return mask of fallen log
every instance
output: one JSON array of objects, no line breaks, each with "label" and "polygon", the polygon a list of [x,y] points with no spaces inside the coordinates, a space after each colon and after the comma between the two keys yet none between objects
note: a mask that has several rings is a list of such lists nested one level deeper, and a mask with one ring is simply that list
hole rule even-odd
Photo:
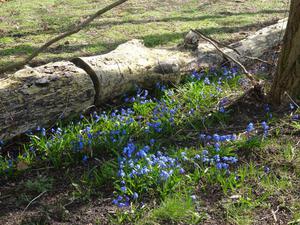
[{"label": "fallen log", "polygon": [[19,71],[5,79],[0,79],[0,139],[8,139],[25,132],[30,129],[33,129],[39,126],[49,126],[62,117],[68,117],[73,114],[77,114],[83,111],[94,103],[94,99],[95,93],[93,84],[88,75],[85,71],[77,67],[73,63],[64,61],[48,64],[34,68],[28,67]]},{"label": "fallen log", "polygon": [[[73,114],[78,114],[93,105],[100,106],[103,102],[123,94],[132,88],[135,84],[146,88],[152,86],[158,81],[166,81],[176,83],[180,81],[183,75],[187,74],[187,71],[201,67],[214,66],[219,64],[225,60],[210,43],[200,43],[195,52],[183,52],[178,49],[152,49],[145,47],[141,41],[133,40],[121,45],[113,51],[104,55],[78,58],[70,62],[57,62],[34,68],[28,67],[0,80],[0,139],[9,139],[30,129],[34,129],[38,126],[49,126],[62,116],[67,117]],[[261,30],[239,42],[232,44],[230,48],[224,47],[223,51],[242,62],[250,59],[245,56],[258,57],[278,43],[281,39],[286,25],[286,21],[279,21],[278,23]],[[238,50],[239,54],[231,48]]]},{"label": "fallen log", "polygon": [[131,89],[136,85],[138,85],[145,88],[153,86],[159,81],[163,82],[166,81],[174,83],[178,83],[181,79],[183,68],[193,61],[195,58],[190,52],[181,52],[177,50],[155,49],[151,49],[144,46],[141,40],[132,40],[121,45],[113,51],[107,54],[97,56],[77,58],[73,60],[76,65],[89,73],[95,85],[96,95],[95,104],[99,106],[105,101],[123,94]]},{"label": "fallen log", "polygon": [[[281,19],[276,24],[268,26],[259,30],[253,34],[246,38],[242,40],[229,45],[229,47],[225,47],[221,48],[226,54],[234,58],[240,62],[244,63],[248,61],[252,58],[259,57],[265,52],[271,48],[274,47],[280,43],[287,25],[287,19]],[[224,59],[223,55],[218,52],[212,44],[208,43],[200,43],[196,51],[197,53],[197,60],[198,64],[204,66],[208,67],[216,65],[222,63]],[[187,36],[195,38],[191,33]]]}]

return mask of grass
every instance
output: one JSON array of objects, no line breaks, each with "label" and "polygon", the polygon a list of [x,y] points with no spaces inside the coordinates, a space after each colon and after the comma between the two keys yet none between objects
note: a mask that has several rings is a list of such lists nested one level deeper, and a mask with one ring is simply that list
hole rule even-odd
[{"label": "grass", "polygon": [[138,224],[162,224],[169,223],[178,224],[182,223],[191,224],[198,224],[201,220],[201,216],[197,212],[194,204],[192,200],[189,196],[184,197],[178,196],[170,197],[163,201],[161,205],[149,212],[149,215],[145,218],[138,222]]},{"label": "grass", "polygon": [[[248,33],[265,24],[272,23],[286,15],[287,3],[275,0],[267,1],[257,0],[236,2],[223,0],[209,1],[197,1],[193,0],[183,1],[178,0],[158,1],[142,1],[132,0],[120,7],[104,15],[82,31],[54,45],[34,60],[33,64],[38,64],[42,62],[65,59],[86,55],[94,55],[109,51],[121,43],[133,38],[143,39],[146,45],[150,47],[163,46],[172,46],[181,42],[185,34],[192,28],[200,29],[207,34],[222,41],[230,41],[243,38]],[[108,0],[103,1],[87,0],[64,0],[60,1],[48,0],[38,3],[32,0],[14,0],[0,3],[0,67],[22,59],[49,39],[65,31],[77,21],[84,18],[104,6],[112,2]]]},{"label": "grass", "polygon": [[[226,107],[227,96],[238,96],[242,94],[240,82],[243,77],[235,68],[229,69],[224,67],[217,70],[213,69],[193,74],[177,87],[169,87],[164,84],[158,84],[155,90],[136,90],[136,94],[124,96],[122,105],[104,109],[76,119],[70,123],[60,123],[49,130],[39,129],[30,134],[30,141],[20,148],[19,154],[14,158],[11,154],[1,156],[0,165],[4,196],[9,196],[0,207],[4,209],[0,216],[3,221],[23,221],[23,224],[65,222],[84,224],[91,222],[98,224],[185,224],[254,224],[259,221],[266,225],[280,220],[283,224],[298,224],[300,207],[298,190],[300,170],[299,135],[299,121],[293,119],[300,109],[287,110],[285,116],[273,114],[267,107],[259,106],[256,110],[256,119],[252,118],[252,126],[248,120],[236,122],[237,114],[234,108]],[[43,192],[44,194],[24,217],[21,212],[30,201]],[[84,206],[90,212],[97,210],[93,215],[88,216],[80,209]],[[261,121],[267,121],[268,126],[261,126]],[[12,209],[16,201],[18,208]],[[15,192],[23,192],[18,197]],[[83,220],[77,221],[78,216]],[[12,182],[18,185],[11,186]]]}]

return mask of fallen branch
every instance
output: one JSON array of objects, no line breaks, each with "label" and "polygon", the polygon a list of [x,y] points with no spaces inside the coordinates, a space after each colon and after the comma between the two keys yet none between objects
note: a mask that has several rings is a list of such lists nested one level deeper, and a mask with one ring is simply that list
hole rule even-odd
[{"label": "fallen branch", "polygon": [[[236,59],[235,59],[229,55],[224,52],[223,50],[218,47],[218,44],[219,42],[212,39],[213,38],[208,37],[197,30],[191,30],[198,35],[203,39],[207,41],[215,47],[224,57],[229,59],[238,65],[243,71],[249,80],[252,82],[253,86],[257,85],[258,84],[258,80],[255,78],[253,76],[245,67],[245,66]],[[233,50],[239,54],[239,53],[236,49],[230,48]]]},{"label": "fallen branch", "polygon": [[0,74],[3,73],[13,70],[20,69],[27,64],[33,59],[50,46],[55,43],[73,34],[77,33],[82,29],[88,25],[95,19],[101,15],[120,5],[124,3],[129,0],[119,0],[105,7],[98,11],[94,14],[90,16],[84,21],[72,28],[68,31],[62,34],[61,34],[47,42],[35,51],[23,61],[12,64],[9,65],[0,69]]}]

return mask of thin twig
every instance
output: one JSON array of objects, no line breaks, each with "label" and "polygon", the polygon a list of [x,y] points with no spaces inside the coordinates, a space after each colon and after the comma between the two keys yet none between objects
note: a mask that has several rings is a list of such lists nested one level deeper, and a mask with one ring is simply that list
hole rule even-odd
[{"label": "thin twig", "polygon": [[289,94],[285,91],[284,95],[285,93],[288,97],[293,103],[297,108],[300,108],[300,107],[293,99]]},{"label": "thin twig", "polygon": [[274,64],[270,63],[267,61],[261,59],[257,57],[243,56],[244,57],[248,59],[254,60],[267,64],[267,65],[274,66]]},{"label": "thin twig", "polygon": [[209,37],[203,33],[199,30],[195,30],[198,32],[203,36],[207,38],[212,40],[213,41],[217,44],[221,46],[225,47],[232,50],[238,54],[239,55],[248,59],[254,60],[267,64],[271,66],[275,66],[273,64],[261,59],[257,57],[253,57],[247,56],[242,55],[237,49],[225,44],[220,42],[217,40],[210,37]]},{"label": "thin twig", "polygon": [[220,46],[222,46],[230,49],[237,53],[239,55],[241,55],[241,53],[236,49],[228,45],[222,43],[215,39],[213,39],[213,38],[206,35],[202,32],[200,30],[196,29],[197,30],[191,30],[194,32],[199,35],[201,34],[201,36],[206,38],[209,39],[214,42]]},{"label": "thin twig", "polygon": [[199,36],[213,45],[224,57],[229,59],[238,65],[243,71],[247,77],[252,83],[254,86],[257,85],[258,82],[257,81],[250,72],[248,72],[244,65],[241,63],[236,59],[235,59],[231,56],[227,54],[221,49],[218,46],[215,41],[211,39],[211,38],[204,35],[198,31],[196,30],[191,30],[194,32],[199,35]]},{"label": "thin twig", "polygon": [[277,208],[274,212],[273,208],[271,211],[275,222],[276,224],[278,220],[277,219],[276,213],[279,211],[280,206],[277,206]]},{"label": "thin twig", "polygon": [[87,18],[86,20],[82,22],[78,25],[76,25],[68,31],[62,34],[61,34],[47,42],[35,51],[23,61],[12,64],[9,65],[0,69],[0,74],[14,69],[19,69],[21,68],[28,63],[42,52],[48,48],[48,47],[64,38],[76,33],[77,33],[92,22],[95,19],[101,15],[120,5],[124,3],[129,0],[119,0],[103,8]]},{"label": "thin twig", "polygon": [[23,215],[28,208],[33,202],[39,198],[48,191],[44,191],[30,201],[24,209],[21,214],[21,217]]}]

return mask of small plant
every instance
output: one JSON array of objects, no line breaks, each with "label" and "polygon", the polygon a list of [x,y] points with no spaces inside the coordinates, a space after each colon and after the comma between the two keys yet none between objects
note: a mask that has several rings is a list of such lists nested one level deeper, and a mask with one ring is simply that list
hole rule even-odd
[{"label": "small plant", "polygon": [[24,187],[26,191],[36,193],[41,193],[46,191],[50,191],[52,188],[53,182],[53,178],[49,177],[38,177],[33,180],[28,180],[24,183]]},{"label": "small plant", "polygon": [[191,197],[186,197],[177,195],[179,196],[168,197],[161,203],[159,207],[149,212],[149,215],[148,215],[136,224],[144,225],[149,224],[163,224],[167,223],[182,224],[198,224],[202,221],[202,216],[197,213],[195,209],[195,205]]}]

